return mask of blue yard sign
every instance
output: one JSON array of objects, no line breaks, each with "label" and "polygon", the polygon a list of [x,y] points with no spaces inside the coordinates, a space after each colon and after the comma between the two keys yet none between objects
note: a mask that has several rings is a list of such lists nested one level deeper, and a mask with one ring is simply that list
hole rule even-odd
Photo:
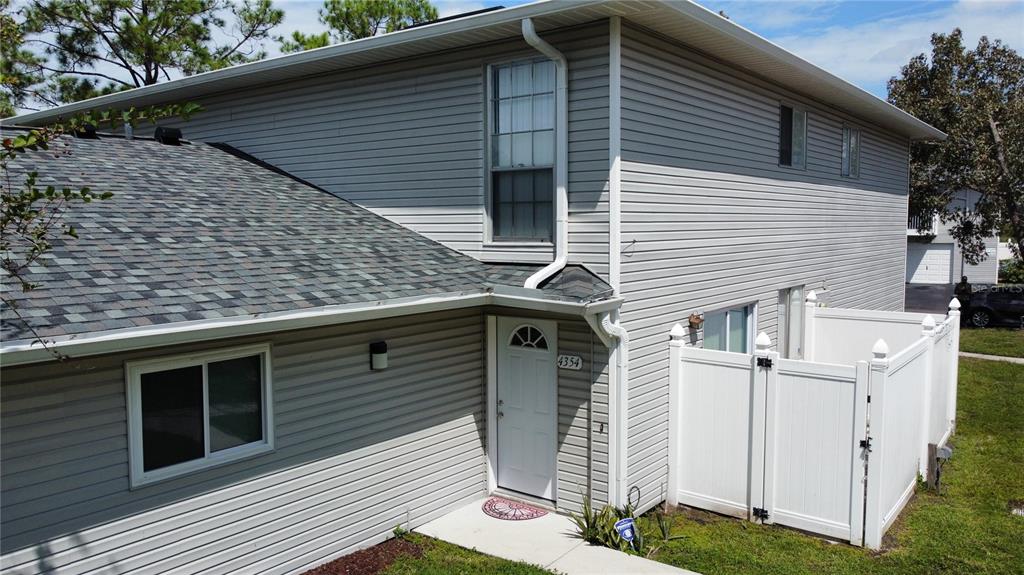
[{"label": "blue yard sign", "polygon": [[620,520],[619,520],[614,524],[614,528],[622,539],[631,543],[635,537],[635,527],[633,518],[625,518]]}]

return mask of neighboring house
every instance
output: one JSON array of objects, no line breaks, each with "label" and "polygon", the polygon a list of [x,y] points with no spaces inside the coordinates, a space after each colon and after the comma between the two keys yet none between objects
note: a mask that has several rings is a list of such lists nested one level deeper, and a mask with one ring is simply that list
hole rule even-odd
[{"label": "neighboring house", "polygon": [[[971,284],[997,283],[999,263],[998,248],[999,243],[996,234],[985,239],[986,259],[978,264],[972,264],[965,261],[962,252],[950,234],[951,223],[942,223],[937,216],[930,222],[921,223],[917,217],[908,217],[907,234],[907,255],[906,282],[914,284],[950,284],[959,282],[962,276],[966,276]],[[979,193],[972,191],[962,191],[957,193],[950,205],[950,210],[971,210],[978,200]]]},{"label": "neighboring house", "polygon": [[[175,148],[147,141],[77,140],[56,173],[95,164],[98,191],[107,178],[120,196],[89,207],[83,241],[62,246],[42,271],[44,287],[20,312],[73,361],[57,364],[23,331],[4,337],[3,564],[6,572],[175,569],[188,572],[293,573],[386,537],[394,525],[416,526],[486,492],[511,491],[564,512],[579,509],[583,496],[622,506],[631,495],[647,510],[667,496],[668,331],[695,314],[690,342],[727,351],[751,351],[756,332],[765,331],[784,355],[799,358],[804,292],[814,288],[831,306],[902,310],[910,141],[945,137],[941,132],[693,3],[596,1],[532,3],[190,77],[14,119],[34,126],[86,108],[197,101],[207,110],[181,126],[191,143]],[[215,377],[223,378],[225,431],[213,422]],[[207,395],[173,396],[159,390],[173,376]],[[147,384],[153,385],[153,439],[145,437]],[[387,343],[388,369],[372,370],[370,354]],[[234,154],[197,142],[226,143]],[[348,201],[335,200],[294,177]]]}]

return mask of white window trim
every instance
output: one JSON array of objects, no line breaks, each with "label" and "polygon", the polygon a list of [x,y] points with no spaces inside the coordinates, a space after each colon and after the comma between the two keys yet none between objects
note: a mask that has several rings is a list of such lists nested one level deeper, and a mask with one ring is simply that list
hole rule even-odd
[{"label": "white window trim", "polygon": [[[809,152],[809,143],[808,139],[810,114],[807,108],[794,102],[785,100],[779,100],[777,108],[779,116],[778,132],[781,147],[782,126],[781,121],[781,108],[784,106],[791,108],[795,113],[800,112],[804,114],[804,158],[801,165],[796,165],[792,160],[792,141],[790,142],[791,156],[791,161],[790,165],[783,164],[777,159],[777,163],[778,167],[789,170],[807,171],[807,163]],[[778,157],[778,150],[776,154]]]},{"label": "white window trim", "polygon": [[[205,352],[192,353],[154,359],[125,362],[129,457],[130,488],[140,487],[274,451],[274,438],[271,357],[271,348],[269,344],[259,344]],[[142,406],[140,388],[142,374],[185,367],[203,365],[204,379],[204,436],[206,457],[146,472],[143,467]],[[263,441],[239,446],[212,453],[209,449],[209,423],[206,378],[206,364],[213,362],[250,356],[258,354],[262,356],[263,388]]]},{"label": "white window trim", "polygon": [[[495,240],[493,229],[493,193],[492,138],[491,129],[494,124],[493,93],[493,68],[528,61],[544,61],[544,58],[531,53],[524,53],[497,60],[489,61],[484,67],[484,122],[483,129],[484,173],[483,183],[484,199],[484,235],[482,245],[485,249],[499,250],[512,248],[545,249],[553,248],[555,242],[548,240],[529,241],[523,240]],[[557,153],[550,167],[554,176],[558,161]],[[557,141],[559,127],[556,122],[553,130],[555,141]],[[518,169],[526,170],[542,169],[546,167],[531,167]],[[556,96],[555,106],[556,118],[558,101]],[[554,189],[552,195],[552,204],[554,208],[554,195]],[[510,171],[517,168],[511,168],[500,171]],[[554,235],[554,222],[552,222],[552,233]],[[554,209],[552,211],[554,221]]]},{"label": "white window trim", "polygon": [[[704,317],[711,314],[726,312],[726,333],[728,333],[730,320],[728,312],[734,310],[748,308],[751,310],[746,318],[747,328],[747,351],[741,352],[728,351],[728,353],[742,353],[751,354],[755,348],[757,320],[758,312],[758,301],[753,302],[737,303],[714,309],[703,312]],[[701,342],[703,348],[703,332]]]}]

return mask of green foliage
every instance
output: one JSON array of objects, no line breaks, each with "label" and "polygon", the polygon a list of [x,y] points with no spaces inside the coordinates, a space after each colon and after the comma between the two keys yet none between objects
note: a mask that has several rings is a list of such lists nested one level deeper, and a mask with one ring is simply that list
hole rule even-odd
[{"label": "green foliage", "polygon": [[276,37],[283,52],[296,52],[326,46],[333,42],[344,42],[402,30],[413,25],[437,19],[438,15],[437,10],[428,0],[325,0],[324,5],[319,14],[320,21],[331,29],[327,33],[306,35],[299,31],[293,32],[290,37]]},{"label": "green foliage", "polygon": [[[683,538],[671,533],[673,520],[658,510],[648,516],[637,518],[633,506],[628,504],[621,509],[606,505],[598,511],[594,509],[589,495],[584,495],[581,514],[570,513],[570,518],[577,530],[577,536],[590,544],[602,546],[642,556],[648,556],[657,552],[658,547],[651,547],[649,543],[657,541],[667,542]],[[634,518],[635,536],[631,544],[620,537],[614,526],[616,522],[625,518]]]},{"label": "green foliage", "polygon": [[[982,37],[974,50],[965,50],[960,29],[948,34],[932,34],[932,55],[919,54],[903,67],[900,77],[889,80],[889,101],[948,134],[944,142],[917,142],[912,145],[910,206],[912,215],[919,215],[929,222],[936,213],[943,221],[952,223],[951,233],[961,248],[968,263],[978,263],[985,258],[984,239],[998,229],[1007,233],[1011,249],[1021,258],[1021,242],[1024,238],[1024,58],[1000,41]],[[963,190],[975,190],[982,195],[974,209],[955,208],[950,205],[956,193]]]},{"label": "green foliage", "polygon": [[1000,263],[998,278],[998,283],[1020,284],[1024,284],[1024,259],[1014,258]]},{"label": "green foliage", "polygon": [[1021,499],[1024,492],[1024,393],[1020,393],[1024,376],[1024,365],[961,358],[954,457],[943,467],[942,494],[917,492],[886,538],[885,548],[881,553],[840,543],[833,543],[783,527],[757,524],[698,511],[682,511],[674,515],[673,534],[687,536],[683,539],[662,544],[652,559],[708,575],[761,575],[765,574],[806,575],[998,575],[1024,572],[1024,520],[1009,513],[1008,500]]},{"label": "green foliage", "polygon": [[317,34],[305,34],[299,31],[293,31],[290,38],[278,37],[277,39],[280,43],[280,50],[284,53],[293,53],[312,49],[325,47],[331,44],[331,40],[329,32],[325,32]]},{"label": "green foliage", "polygon": [[23,107],[28,100],[37,98],[34,88],[42,81],[40,67],[44,60],[25,47],[23,22],[17,19],[9,0],[0,0],[0,118],[14,116],[18,108]]},{"label": "green foliage", "polygon": [[[5,283],[12,282],[18,289],[5,289],[0,296],[0,302],[16,314],[19,295],[36,289],[40,286],[29,279],[27,273],[32,264],[41,264],[40,258],[52,248],[52,242],[55,235],[77,238],[77,230],[63,219],[64,212],[73,204],[109,199],[112,193],[94,193],[87,187],[75,188],[68,186],[40,185],[38,171],[29,171],[20,178],[12,176],[11,165],[18,157],[31,152],[48,151],[56,156],[71,154],[73,140],[60,137],[83,129],[86,125],[118,127],[126,124],[132,126],[144,121],[155,123],[159,118],[178,117],[186,120],[201,109],[196,103],[178,105],[85,113],[75,116],[63,123],[30,130],[3,139],[0,152],[0,269],[3,273]],[[39,340],[45,347],[46,342]]]},{"label": "green foliage", "polygon": [[38,100],[51,104],[78,100],[114,91],[154,84],[170,78],[172,72],[188,75],[263,58],[262,42],[270,38],[270,30],[283,20],[283,12],[272,5],[271,0],[245,0],[238,2],[227,0],[100,0],[85,2],[74,0],[48,0],[30,3],[22,12],[25,43],[37,46],[45,57],[35,61],[41,86],[34,89]]}]

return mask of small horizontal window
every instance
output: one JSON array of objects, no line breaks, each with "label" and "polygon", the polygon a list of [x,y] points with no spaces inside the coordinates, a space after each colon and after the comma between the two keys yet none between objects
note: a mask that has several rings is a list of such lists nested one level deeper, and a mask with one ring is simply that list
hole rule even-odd
[{"label": "small horizontal window", "polygon": [[842,176],[854,178],[859,178],[860,174],[860,160],[861,132],[858,128],[853,128],[846,126],[843,130],[842,165],[841,172]]},{"label": "small horizontal window", "polygon": [[780,105],[780,112],[779,165],[804,169],[806,164],[807,120],[806,112],[786,105]]},{"label": "small horizontal window", "polygon": [[753,307],[749,306],[735,308],[704,313],[703,336],[703,347],[707,349],[740,353],[749,353],[751,342]]},{"label": "small horizontal window", "polygon": [[128,381],[131,475],[133,487],[246,457],[272,449],[269,354],[267,345],[219,352],[128,364]]}]

